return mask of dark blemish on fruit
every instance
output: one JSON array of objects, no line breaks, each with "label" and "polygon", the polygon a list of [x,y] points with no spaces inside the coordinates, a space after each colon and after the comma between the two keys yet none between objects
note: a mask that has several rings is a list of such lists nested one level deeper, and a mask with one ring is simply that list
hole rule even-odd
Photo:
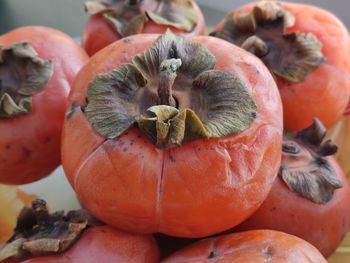
[{"label": "dark blemish on fruit", "polygon": [[43,143],[46,144],[50,143],[52,139],[52,137],[50,136],[46,136],[44,139]]},{"label": "dark blemish on fruit", "polygon": [[169,155],[169,158],[171,162],[176,162],[175,158],[171,155]]},{"label": "dark blemish on fruit", "polygon": [[22,152],[23,158],[29,158],[31,155],[32,151],[26,147],[24,145],[22,148]]},{"label": "dark blemish on fruit", "polygon": [[137,138],[141,138],[141,135],[138,135]]},{"label": "dark blemish on fruit", "polygon": [[277,210],[277,207],[273,207],[269,210],[272,212]]},{"label": "dark blemish on fruit", "polygon": [[128,149],[128,147],[125,147],[121,150],[124,152],[126,152]]},{"label": "dark blemish on fruit", "polygon": [[10,150],[11,148],[11,144],[6,144],[5,147],[6,150]]},{"label": "dark blemish on fruit", "polygon": [[125,143],[124,141],[120,140],[117,141],[118,146],[122,147]]},{"label": "dark blemish on fruit", "polygon": [[130,133],[126,132],[125,131],[124,135],[128,135]]},{"label": "dark blemish on fruit", "polygon": [[131,38],[125,38],[124,37],[123,42],[127,44],[132,42]]},{"label": "dark blemish on fruit", "polygon": [[252,112],[251,114],[254,119],[257,117],[257,113],[256,112]]},{"label": "dark blemish on fruit", "polygon": [[265,247],[267,248],[262,248],[260,251],[261,254],[265,257],[267,261],[270,261],[272,258],[272,253],[270,247]]},{"label": "dark blemish on fruit", "polygon": [[133,138],[130,142],[130,145],[132,145],[136,142],[135,141]]},{"label": "dark blemish on fruit", "polygon": [[66,115],[68,120],[69,119],[73,116],[73,115],[77,109],[81,107],[81,105],[76,103],[73,103],[70,109],[67,113]]},{"label": "dark blemish on fruit", "polygon": [[260,72],[257,68],[256,70],[256,74],[259,75],[260,75]]},{"label": "dark blemish on fruit", "polygon": [[208,259],[210,259],[214,258],[218,256],[218,253],[214,251],[211,251],[208,257]]}]

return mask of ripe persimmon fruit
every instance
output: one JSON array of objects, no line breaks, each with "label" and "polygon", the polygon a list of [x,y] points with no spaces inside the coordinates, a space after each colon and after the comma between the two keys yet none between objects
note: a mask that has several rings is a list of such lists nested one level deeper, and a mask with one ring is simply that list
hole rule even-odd
[{"label": "ripe persimmon fruit", "polygon": [[225,19],[216,26],[212,35],[224,39],[253,53],[262,60],[274,75],[282,98],[284,117],[284,129],[297,131],[307,127],[311,124],[314,117],[319,118],[327,129],[341,117],[348,103],[350,94],[350,39],[349,34],[345,26],[336,16],[325,10],[309,5],[268,0],[251,3],[235,10],[227,15]]},{"label": "ripe persimmon fruit", "polygon": [[281,101],[274,81],[268,70],[257,58],[245,51],[217,38],[197,36],[186,39],[169,31],[162,36],[147,34],[128,37],[109,46],[94,56],[79,73],[69,99],[69,106],[63,132],[62,161],[67,177],[85,208],[102,221],[127,231],[142,233],[158,232],[181,237],[200,237],[213,234],[238,224],[255,211],[266,197],[278,171],[280,163],[282,127]]},{"label": "ripe persimmon fruit", "polygon": [[49,175],[60,163],[60,152],[61,134],[65,113],[68,94],[76,74],[89,58],[85,52],[71,37],[57,30],[45,27],[30,26],[16,29],[0,36],[0,183],[9,184],[22,184],[32,182]]},{"label": "ripe persimmon fruit", "polygon": [[97,1],[90,1],[85,3],[85,9],[90,16],[84,27],[82,38],[82,43],[84,48],[90,56],[110,44],[120,39],[134,34],[145,33],[163,33],[169,28],[174,32],[188,36],[203,35],[206,33],[206,27],[204,17],[200,9],[194,0],[165,0],[161,1],[157,0],[128,0],[124,1],[106,0],[101,0]]}]

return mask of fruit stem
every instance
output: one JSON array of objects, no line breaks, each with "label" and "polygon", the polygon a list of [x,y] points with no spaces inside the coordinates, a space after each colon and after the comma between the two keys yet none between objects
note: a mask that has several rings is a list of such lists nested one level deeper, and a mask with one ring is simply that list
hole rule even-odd
[{"label": "fruit stem", "polygon": [[129,5],[137,5],[141,3],[143,1],[141,0],[129,0]]},{"label": "fruit stem", "polygon": [[267,54],[269,50],[267,45],[262,39],[255,35],[253,35],[245,40],[240,47],[254,54],[259,57],[263,57],[263,56],[267,55]]},{"label": "fruit stem", "polygon": [[50,227],[51,226],[51,222],[49,212],[46,203],[47,202],[42,199],[37,199],[32,202],[32,208],[37,221],[37,225],[38,225],[40,229],[46,229]]},{"label": "fruit stem", "polygon": [[161,105],[168,105],[174,107],[176,107],[176,102],[173,96],[172,95],[172,87],[177,76],[177,70],[181,67],[182,63],[181,59],[177,59],[173,58],[171,59],[167,59],[162,62],[159,69],[160,71],[160,81],[158,89],[158,95],[160,100],[159,103]]}]

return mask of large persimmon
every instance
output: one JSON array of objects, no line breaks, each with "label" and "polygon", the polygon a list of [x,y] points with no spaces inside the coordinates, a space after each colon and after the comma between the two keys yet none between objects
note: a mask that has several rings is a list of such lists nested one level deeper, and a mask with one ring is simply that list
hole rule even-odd
[{"label": "large persimmon", "polygon": [[182,249],[160,262],[165,263],[176,263],[180,262],[185,263],[199,262],[204,263],[209,262],[252,263],[268,262],[273,263],[327,263],[325,259],[314,246],[303,240],[297,237],[281,232],[269,230],[253,230],[251,231],[241,232],[229,235],[221,236],[200,241]]},{"label": "large persimmon", "polygon": [[259,209],[248,219],[236,228],[235,231],[244,231],[254,229],[270,229],[285,232],[300,237],[316,247],[325,257],[329,257],[336,249],[347,232],[350,225],[350,187],[341,169],[335,160],[330,156],[336,152],[337,148],[330,140],[321,143],[326,134],[326,130],[319,121],[315,120],[313,125],[299,132],[286,133],[283,144],[283,151],[281,169],[269,194]]},{"label": "large persimmon", "polygon": [[89,58],[84,50],[70,37],[62,32],[46,27],[30,26],[16,29],[0,36],[0,183],[11,184],[22,184],[32,182],[49,175],[60,163],[60,152],[61,134],[65,113],[68,94],[76,74]]},{"label": "large persimmon", "polygon": [[239,8],[230,13],[223,21],[219,23],[212,34],[244,48],[253,53],[263,61],[274,75],[282,98],[284,117],[284,129],[297,131],[310,125],[314,117],[319,118],[327,128],[334,123],[341,117],[349,101],[350,89],[350,39],[349,34],[345,26],[336,16],[325,10],[309,5],[276,1],[259,1]]},{"label": "large persimmon", "polygon": [[145,35],[132,36],[119,41],[100,52],[80,71],[69,99],[70,106],[63,131],[62,162],[68,179],[77,193],[82,205],[102,221],[125,230],[142,233],[160,232],[175,236],[190,237],[206,236],[231,227],[241,222],[256,210],[266,196],[277,173],[280,162],[282,123],[281,101],[273,79],[268,70],[258,59],[245,51],[217,38],[198,36],[187,39],[168,32],[164,36]]},{"label": "large persimmon", "polygon": [[82,38],[82,43],[84,48],[90,56],[110,44],[122,38],[132,35],[142,33],[163,33],[169,28],[174,32],[188,36],[203,35],[206,33],[206,27],[204,17],[200,9],[194,0],[100,0],[98,1],[90,1],[85,3],[85,9],[90,15],[90,16],[84,27]]},{"label": "large persimmon", "polygon": [[26,263],[58,263],[78,263],[82,262],[86,263],[102,262],[100,263],[117,262],[144,263],[159,263],[159,249],[152,235],[140,235],[128,233],[103,225],[90,215],[84,210],[75,210],[65,213],[61,211],[50,214],[44,200],[40,199],[33,200],[32,208],[24,207],[18,216],[17,225],[13,235],[7,242],[0,246],[0,261],[6,263],[15,263],[19,262]]}]

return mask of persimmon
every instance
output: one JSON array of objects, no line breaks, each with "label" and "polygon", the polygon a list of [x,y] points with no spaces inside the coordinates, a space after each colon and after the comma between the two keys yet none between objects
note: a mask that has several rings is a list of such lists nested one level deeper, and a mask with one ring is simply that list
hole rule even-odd
[{"label": "persimmon", "polygon": [[331,155],[335,153],[337,148],[330,140],[321,143],[327,132],[319,121],[315,120],[312,126],[297,133],[286,133],[283,144],[283,151],[281,169],[267,198],[259,209],[247,220],[234,230],[238,231],[256,229],[270,229],[285,232],[300,237],[315,246],[325,257],[329,257],[336,249],[347,232],[350,225],[350,187],[340,167]]},{"label": "persimmon", "polygon": [[327,262],[315,247],[303,240],[297,237],[281,232],[269,230],[253,230],[251,231],[241,232],[203,240],[195,243],[175,253],[166,259],[161,263],[182,262],[218,262],[255,263],[259,262],[284,263],[325,263]]},{"label": "persimmon", "polygon": [[275,83],[267,68],[255,57],[245,51],[217,38],[198,36],[187,39],[169,32],[161,36],[146,34],[125,38],[107,47],[94,56],[79,73],[69,98],[69,106],[63,132],[62,161],[65,172],[83,206],[99,219],[111,225],[131,232],[144,233],[158,232],[181,237],[198,237],[210,235],[240,223],[256,210],[265,198],[277,173],[280,162],[282,122],[281,103]]},{"label": "persimmon", "polygon": [[312,122],[312,118],[317,117],[328,128],[341,117],[349,101],[350,89],[350,40],[348,31],[341,21],[334,15],[327,11],[311,5],[274,1],[259,1],[239,8],[228,14],[226,18],[217,25],[212,35],[226,40],[248,50],[253,53],[263,61],[274,75],[282,98],[284,117],[284,126],[286,130],[292,130],[296,131],[308,127]]},{"label": "persimmon", "polygon": [[62,263],[95,262],[124,262],[147,263],[159,263],[159,251],[156,243],[154,239],[151,235],[139,235],[127,233],[101,224],[84,210],[77,210],[71,211],[66,214],[62,211],[50,214],[48,211],[45,200],[37,199],[33,201],[31,208],[23,208],[19,215],[15,232],[11,238],[4,244],[0,248],[0,261],[8,263],[25,262],[25,263],[56,262]]},{"label": "persimmon", "polygon": [[199,35],[204,35],[206,32],[206,27],[204,17],[200,9],[194,0],[102,0],[97,1],[90,1],[85,3],[85,9],[90,16],[84,27],[82,38],[82,43],[84,48],[90,56],[113,42],[125,37],[135,34],[144,33],[163,33],[169,28],[174,32],[188,36]]},{"label": "persimmon", "polygon": [[45,27],[30,26],[16,29],[0,36],[0,161],[0,183],[9,184],[22,184],[32,182],[48,175],[60,164],[60,144],[61,134],[66,107],[66,100],[76,74],[89,58],[85,52],[71,37],[57,30]]}]

